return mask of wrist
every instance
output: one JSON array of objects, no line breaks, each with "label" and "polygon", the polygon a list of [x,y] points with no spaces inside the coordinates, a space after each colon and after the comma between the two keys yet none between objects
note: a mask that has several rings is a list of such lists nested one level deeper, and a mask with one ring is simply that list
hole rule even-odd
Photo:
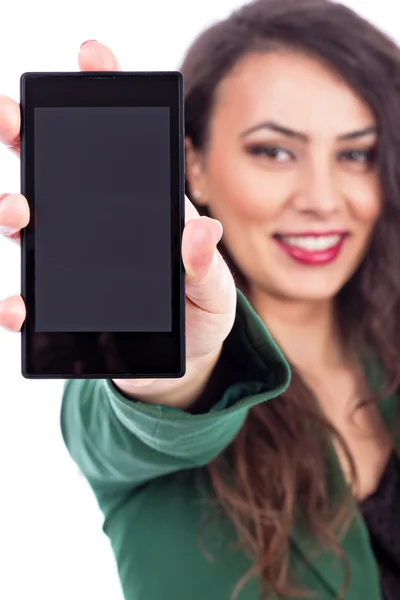
[{"label": "wrist", "polygon": [[222,349],[222,345],[215,351],[207,355],[200,357],[187,359],[186,372],[183,377],[175,379],[157,379],[150,382],[143,380],[119,379],[113,381],[117,388],[125,395],[133,400],[154,404],[167,406],[184,410],[190,409],[201,395],[205,388],[211,376],[220,357]]}]

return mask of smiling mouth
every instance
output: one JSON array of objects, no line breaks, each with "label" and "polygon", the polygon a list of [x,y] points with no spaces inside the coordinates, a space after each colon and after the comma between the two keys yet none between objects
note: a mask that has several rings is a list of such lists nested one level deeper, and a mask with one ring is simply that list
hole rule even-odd
[{"label": "smiling mouth", "polygon": [[324,251],[336,247],[342,240],[345,234],[329,234],[325,235],[314,235],[288,236],[276,235],[275,237],[287,245],[299,248],[304,250],[313,252],[318,251]]},{"label": "smiling mouth", "polygon": [[281,249],[293,260],[298,263],[311,266],[324,265],[330,264],[336,260],[340,253],[344,244],[345,240],[348,236],[348,232],[330,232],[321,234],[311,233],[307,233],[295,235],[285,235],[277,234],[273,236]]}]

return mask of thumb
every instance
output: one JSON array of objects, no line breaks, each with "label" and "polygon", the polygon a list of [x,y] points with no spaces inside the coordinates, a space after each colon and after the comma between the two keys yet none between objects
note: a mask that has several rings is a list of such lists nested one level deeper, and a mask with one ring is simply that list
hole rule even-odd
[{"label": "thumb", "polygon": [[79,66],[81,71],[118,71],[120,70],[118,62],[111,50],[105,45],[95,40],[88,40],[82,44],[78,57]]},{"label": "thumb", "polygon": [[198,217],[187,222],[182,239],[182,256],[186,274],[186,296],[200,308],[208,312],[218,314],[224,314],[230,311],[232,307],[229,298],[234,302],[236,297],[235,285],[229,269],[218,250],[217,245],[222,236],[223,230],[221,223],[209,217]]}]

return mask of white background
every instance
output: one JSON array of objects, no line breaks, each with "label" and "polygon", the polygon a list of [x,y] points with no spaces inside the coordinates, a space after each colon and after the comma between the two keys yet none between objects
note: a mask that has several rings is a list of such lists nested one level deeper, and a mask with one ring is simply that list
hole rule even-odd
[{"label": "white background", "polygon": [[[64,448],[59,429],[59,415],[62,381],[25,381],[20,375],[20,335],[0,331],[0,599],[23,600],[30,598],[45,600],[123,600],[108,539],[101,532],[102,518],[91,492]],[[87,39],[96,39],[110,45],[124,70],[168,70],[178,68],[185,50],[200,30],[242,3],[238,0],[111,0],[70,0],[63,2],[39,0],[0,0],[0,92],[19,99],[19,75],[26,71],[59,71],[76,70],[79,45]],[[400,8],[394,0],[353,0],[344,2],[376,23],[393,37],[400,41]],[[19,292],[19,248],[0,239],[0,298]],[[0,193],[19,191],[19,161],[4,148],[0,148]]]}]

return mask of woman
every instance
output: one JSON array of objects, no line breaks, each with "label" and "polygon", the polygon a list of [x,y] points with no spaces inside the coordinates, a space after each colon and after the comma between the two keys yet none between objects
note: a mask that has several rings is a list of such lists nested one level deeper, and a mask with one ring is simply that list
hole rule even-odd
[{"label": "woman", "polygon": [[[66,384],[62,413],[62,431],[70,453],[90,483],[105,517],[104,529],[113,547],[125,596],[128,600],[260,598],[343,597],[349,600],[391,600],[398,597],[400,565],[399,464],[395,431],[400,379],[400,253],[398,232],[400,221],[400,169],[397,162],[400,145],[400,50],[384,35],[343,6],[323,0],[257,0],[205,31],[190,49],[182,68],[185,78],[188,194],[204,218],[189,204],[182,249],[187,276],[188,374],[175,381],[71,381]],[[3,197],[0,223],[14,239],[29,217],[26,201],[17,195]],[[80,50],[81,69],[117,69],[113,55],[102,45],[91,41]],[[0,137],[18,152],[18,111],[11,99],[1,98]],[[17,331],[25,315],[21,299],[13,297],[0,304],[0,323]],[[221,249],[236,279],[237,296],[228,267],[214,248],[221,238],[220,221],[225,229]]]}]

